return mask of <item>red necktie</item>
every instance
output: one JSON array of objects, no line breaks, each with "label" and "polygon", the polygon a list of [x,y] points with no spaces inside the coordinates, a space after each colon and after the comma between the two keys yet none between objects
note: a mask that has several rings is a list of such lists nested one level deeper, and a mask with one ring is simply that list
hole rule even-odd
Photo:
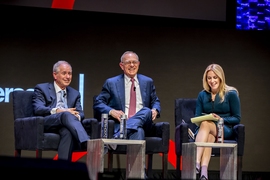
[{"label": "red necktie", "polygon": [[130,100],[129,109],[128,118],[132,117],[136,112],[136,89],[134,83],[134,78],[132,78],[131,81],[132,82],[130,92]]}]

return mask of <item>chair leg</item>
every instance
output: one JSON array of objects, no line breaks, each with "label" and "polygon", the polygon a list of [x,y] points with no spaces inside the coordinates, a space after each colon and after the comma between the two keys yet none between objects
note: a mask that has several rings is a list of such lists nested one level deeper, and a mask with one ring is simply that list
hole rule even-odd
[{"label": "chair leg", "polygon": [[162,166],[163,171],[162,176],[163,174],[163,179],[167,179],[168,169],[168,155],[164,153],[163,153],[162,157],[162,161],[163,167]]},{"label": "chair leg", "polygon": [[40,149],[36,149],[36,158],[42,158],[42,150]]},{"label": "chair leg", "polygon": [[116,154],[117,162],[117,169],[120,170],[121,170],[120,156],[119,154]]},{"label": "chair leg", "polygon": [[147,174],[148,178],[152,177],[152,168],[153,154],[148,154],[147,158],[148,156],[147,163]]},{"label": "chair leg", "polygon": [[238,180],[242,180],[242,156],[238,156],[237,161],[237,178]]},{"label": "chair leg", "polygon": [[181,172],[180,168],[181,160],[181,156],[178,156],[177,154],[176,161],[176,176],[177,178],[181,178]]},{"label": "chair leg", "polygon": [[113,171],[113,153],[112,152],[108,152],[108,171],[111,172]]},{"label": "chair leg", "polygon": [[15,149],[15,157],[21,157],[21,150],[19,149]]}]

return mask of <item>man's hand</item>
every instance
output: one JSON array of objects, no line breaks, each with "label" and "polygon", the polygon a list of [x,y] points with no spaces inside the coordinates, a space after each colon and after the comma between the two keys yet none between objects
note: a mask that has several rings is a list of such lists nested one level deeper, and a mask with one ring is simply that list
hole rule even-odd
[{"label": "man's hand", "polygon": [[119,110],[112,109],[109,114],[110,115],[116,119],[120,122],[120,120],[121,116],[125,113],[123,111]]},{"label": "man's hand", "polygon": [[151,112],[152,110],[152,120],[154,121],[155,120],[158,113],[156,109],[152,109]]},{"label": "man's hand", "polygon": [[67,111],[74,115],[80,120],[80,116],[78,111],[76,111],[76,108],[69,108],[67,109],[57,109],[56,113],[57,112],[58,113],[62,112]]},{"label": "man's hand", "polygon": [[75,115],[75,116],[79,114],[79,112],[75,110],[77,109],[75,108],[69,108],[66,110],[70,112],[70,113]]}]

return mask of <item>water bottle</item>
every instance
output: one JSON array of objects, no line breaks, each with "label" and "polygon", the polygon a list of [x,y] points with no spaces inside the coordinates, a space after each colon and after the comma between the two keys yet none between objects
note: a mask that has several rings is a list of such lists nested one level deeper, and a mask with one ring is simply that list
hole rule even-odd
[{"label": "water bottle", "polygon": [[127,138],[126,123],[127,116],[124,114],[121,116],[120,123],[120,134],[119,138],[122,139],[126,139]]},{"label": "water bottle", "polygon": [[108,137],[108,114],[102,114],[101,117],[101,138],[107,139]]},{"label": "water bottle", "polygon": [[218,126],[217,124],[218,128],[218,132],[217,141],[219,143],[223,143],[224,141],[224,122],[223,118],[220,118],[218,121]]}]

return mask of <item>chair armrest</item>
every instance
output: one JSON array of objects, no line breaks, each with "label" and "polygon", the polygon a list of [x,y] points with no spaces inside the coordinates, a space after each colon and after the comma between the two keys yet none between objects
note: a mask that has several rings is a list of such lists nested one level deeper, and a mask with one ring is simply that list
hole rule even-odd
[{"label": "chair armrest", "polygon": [[44,117],[40,116],[36,116],[32,117],[20,118],[15,119],[14,124],[15,147],[16,148],[20,148],[25,146],[23,145],[27,145],[27,147],[34,149],[38,147],[42,147],[42,145],[36,143],[42,142],[43,138],[44,128]]},{"label": "chair armrest", "polygon": [[100,134],[98,132],[98,120],[94,118],[87,118],[82,120],[82,124],[87,133],[90,137],[90,139],[96,139],[100,137]]},{"label": "chair armrest", "polygon": [[114,132],[114,127],[115,121],[114,120],[110,120],[110,118],[108,122],[109,130],[109,136],[108,134],[109,138],[113,138]]},{"label": "chair armrest", "polygon": [[169,145],[170,133],[170,124],[167,122],[158,122],[153,124],[150,131],[149,132],[145,132],[145,136],[148,137],[158,137],[162,139],[162,143],[164,146],[168,146]]},{"label": "chair armrest", "polygon": [[189,128],[187,123],[182,123],[177,126],[176,125],[175,132],[175,151],[177,155],[181,156],[182,154],[182,143],[186,143],[191,141],[189,141],[188,132],[188,128]]},{"label": "chair armrest", "polygon": [[237,152],[238,156],[243,156],[244,152],[245,138],[245,126],[242,124],[238,124],[234,126],[233,129],[234,135],[238,145],[238,150]]}]

